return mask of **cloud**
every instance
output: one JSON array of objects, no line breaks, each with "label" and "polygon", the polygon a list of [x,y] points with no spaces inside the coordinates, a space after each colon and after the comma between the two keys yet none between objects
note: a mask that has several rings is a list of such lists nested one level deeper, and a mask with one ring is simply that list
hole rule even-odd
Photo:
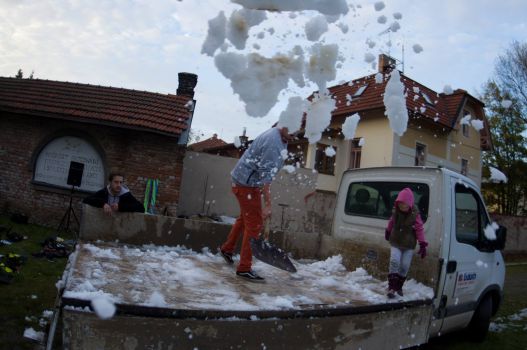
[{"label": "cloud", "polygon": [[[185,71],[198,74],[196,93],[197,104],[194,122],[196,127],[218,132],[223,131],[228,142],[246,126],[251,137],[262,131],[275,121],[291,96],[308,96],[316,87],[312,86],[302,89],[291,87],[279,96],[280,101],[266,118],[256,120],[247,116],[238,96],[234,95],[228,81],[217,71],[211,58],[199,53],[207,32],[207,22],[223,9],[228,17],[232,10],[241,8],[229,1],[193,0],[153,2],[149,1],[107,0],[93,1],[82,0],[0,1],[0,76],[13,76],[20,67],[27,73],[35,69],[35,77],[39,78],[115,86],[164,93],[174,93],[177,88],[177,72]],[[376,57],[382,52],[401,59],[403,43],[405,47],[405,74],[439,92],[445,84],[472,92],[491,76],[496,56],[502,53],[513,39],[525,40],[527,3],[522,0],[475,0],[459,1],[453,0],[417,2],[408,0],[386,2],[386,8],[377,12],[371,3],[351,10],[345,18],[330,24],[328,32],[323,36],[326,44],[334,42],[341,46],[343,62],[336,79],[330,86],[342,80],[347,81],[376,72],[376,66],[363,62],[364,53],[369,52]],[[270,58],[276,51],[287,52],[295,45],[306,42],[303,26],[314,12],[306,11],[293,19],[286,13],[268,13],[269,20],[250,30],[245,52],[254,51],[253,44],[257,43],[262,48],[257,52]],[[379,35],[392,21],[394,12],[402,12],[401,29],[396,33]],[[419,54],[414,54],[410,47],[418,43],[426,49]],[[379,15],[386,15],[391,20],[383,25],[376,22]],[[350,30],[344,35],[337,26],[338,22],[348,26]],[[372,49],[366,45],[367,38],[377,43]],[[265,34],[263,40],[256,37],[260,32]]]}]

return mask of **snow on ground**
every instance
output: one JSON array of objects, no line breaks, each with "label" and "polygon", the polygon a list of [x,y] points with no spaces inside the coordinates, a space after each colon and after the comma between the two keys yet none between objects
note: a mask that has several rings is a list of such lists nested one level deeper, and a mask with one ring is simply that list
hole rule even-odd
[{"label": "snow on ground", "polygon": [[227,265],[219,254],[213,254],[206,248],[200,253],[185,248],[147,245],[141,246],[119,246],[114,243],[83,244],[79,247],[80,253],[63,296],[98,303],[103,300],[98,312],[107,317],[113,303],[119,303],[183,309],[242,310],[282,310],[308,307],[312,305],[365,305],[433,298],[432,289],[411,279],[404,286],[405,296],[391,301],[386,296],[386,281],[375,280],[362,267],[350,272],[342,265],[342,256],[334,256],[322,261],[307,263],[294,262],[298,272],[293,274],[275,268],[256,260],[252,267],[267,280],[265,284],[252,283],[241,279],[235,275],[235,265]]},{"label": "snow on ground", "polygon": [[39,331],[35,331],[34,329],[30,327],[25,329],[23,336],[26,338],[34,340],[38,342],[42,342],[45,336],[44,332]]},{"label": "snow on ground", "polygon": [[489,329],[492,332],[501,332],[508,329],[527,331],[527,326],[521,324],[517,324],[517,322],[527,319],[527,308],[521,310],[517,313],[506,317],[499,317],[494,320],[494,322],[491,322]]}]

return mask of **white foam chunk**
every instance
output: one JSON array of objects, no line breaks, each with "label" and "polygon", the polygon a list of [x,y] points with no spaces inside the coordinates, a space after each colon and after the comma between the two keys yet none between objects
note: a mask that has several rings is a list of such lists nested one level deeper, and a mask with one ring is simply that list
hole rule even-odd
[{"label": "white foam chunk", "polygon": [[358,113],[356,113],[352,115],[346,118],[346,119],[342,126],[342,131],[345,140],[350,140],[354,138],[357,126],[359,121],[360,121],[360,117]]},{"label": "white foam chunk", "polygon": [[225,40],[226,36],[226,23],[227,21],[223,11],[221,11],[216,17],[208,21],[208,31],[207,36],[202,46],[201,52],[210,56],[213,56],[215,51],[222,46]]},{"label": "white foam chunk", "polygon": [[383,99],[386,110],[385,114],[388,118],[392,129],[397,135],[402,136],[407,129],[408,117],[408,113],[406,105],[406,100],[404,92],[404,86],[400,79],[400,75],[398,70],[394,69],[391,73],[385,91]]}]

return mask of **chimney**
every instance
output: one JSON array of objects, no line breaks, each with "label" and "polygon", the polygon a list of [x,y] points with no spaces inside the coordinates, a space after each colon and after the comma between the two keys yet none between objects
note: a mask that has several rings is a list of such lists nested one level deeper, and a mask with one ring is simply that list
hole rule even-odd
[{"label": "chimney", "polygon": [[383,54],[379,54],[378,63],[378,71],[381,73],[386,73],[390,71],[394,68],[396,67],[396,60],[393,58],[387,55]]},{"label": "chimney", "polygon": [[212,137],[212,139],[217,139],[217,135],[218,136],[215,132]]},{"label": "chimney", "polygon": [[246,147],[248,141],[248,137],[246,135],[246,129],[244,126],[242,136],[239,137],[241,145],[243,146],[241,147]]},{"label": "chimney", "polygon": [[199,77],[195,74],[183,72],[179,72],[178,75],[179,87],[178,85],[177,94],[179,96],[187,96],[193,98],[194,94],[194,89],[197,83],[197,78]]}]

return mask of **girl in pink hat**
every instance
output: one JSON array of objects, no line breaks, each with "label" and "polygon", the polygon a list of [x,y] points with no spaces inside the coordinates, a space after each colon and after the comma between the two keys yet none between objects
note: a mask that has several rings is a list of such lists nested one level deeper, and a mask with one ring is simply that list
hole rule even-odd
[{"label": "girl in pink hat", "polygon": [[391,253],[389,265],[388,284],[388,298],[394,298],[396,293],[403,297],[402,287],[405,281],[411,262],[415,247],[418,241],[420,247],[418,253],[423,259],[427,253],[426,248],[428,244],[425,239],[423,226],[423,222],[420,216],[418,208],[414,204],[414,196],[410,188],[405,188],[399,192],[395,202],[393,212],[385,231],[385,239],[391,243]]}]

